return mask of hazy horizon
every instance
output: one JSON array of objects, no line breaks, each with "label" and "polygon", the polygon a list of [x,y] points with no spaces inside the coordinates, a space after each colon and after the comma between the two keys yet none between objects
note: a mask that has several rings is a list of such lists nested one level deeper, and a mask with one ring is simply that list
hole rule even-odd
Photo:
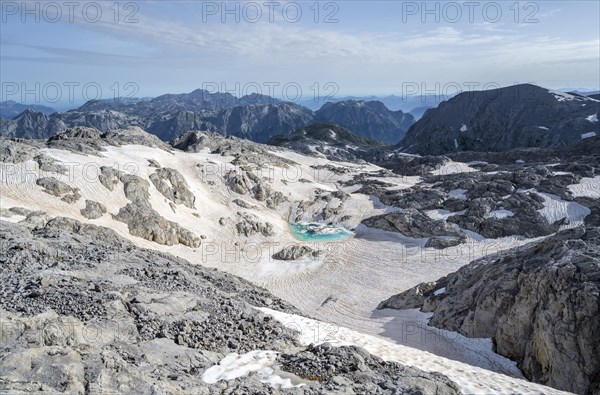
[{"label": "hazy horizon", "polygon": [[156,2],[38,2],[28,3],[4,1],[2,5],[1,71],[2,91],[0,101],[11,100],[30,104],[37,103],[57,107],[75,107],[91,99],[122,97],[154,97],[168,93],[182,93],[205,87],[212,91],[228,91],[238,97],[255,92],[289,100],[293,98],[401,95],[406,86],[418,86],[419,94],[477,90],[528,82],[552,89],[600,89],[600,33],[598,27],[599,3],[586,1],[506,2],[345,2],[194,2],[184,1]]}]

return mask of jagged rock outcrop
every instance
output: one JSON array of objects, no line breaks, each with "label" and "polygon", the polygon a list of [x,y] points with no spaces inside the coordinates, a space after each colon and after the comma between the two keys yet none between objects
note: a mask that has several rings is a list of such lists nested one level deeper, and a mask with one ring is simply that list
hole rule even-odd
[{"label": "jagged rock outcrop", "polygon": [[398,232],[408,237],[419,238],[425,238],[435,236],[449,236],[461,239],[465,237],[460,231],[458,231],[445,221],[441,220],[433,220],[418,210],[412,208],[368,218],[362,221],[362,224],[371,227],[393,232]]},{"label": "jagged rock outcrop", "polygon": [[114,219],[126,223],[131,234],[160,244],[172,246],[179,243],[183,245],[195,248],[199,247],[201,243],[201,239],[190,231],[182,227],[175,222],[167,220],[163,217],[155,210],[148,206],[138,203],[130,203],[120,209],[118,214],[114,216]]},{"label": "jagged rock outcrop", "polygon": [[189,189],[189,187],[184,177],[177,170],[168,168],[158,168],[149,178],[159,192],[168,199],[176,204],[182,204],[187,207],[194,209],[195,196]]},{"label": "jagged rock outcrop", "polygon": [[0,140],[0,162],[18,164],[32,159],[36,155],[41,144],[40,143],[26,140],[24,141],[19,141],[19,139],[14,139],[10,140]]},{"label": "jagged rock outcrop", "polygon": [[246,237],[250,237],[257,234],[260,234],[266,237],[274,235],[273,227],[271,223],[267,222],[261,222],[259,218],[255,215],[250,213],[238,213],[239,219],[235,226],[237,233]]},{"label": "jagged rock outcrop", "polygon": [[[201,238],[175,222],[167,220],[151,207],[149,200],[150,195],[149,191],[150,183],[146,180],[138,176],[121,172],[111,167],[103,166],[97,179],[108,189],[112,191],[118,184],[122,183],[125,197],[132,202],[120,209],[117,215],[113,215],[114,219],[127,224],[130,233],[135,236],[141,237],[159,244],[168,245],[180,244],[195,248],[201,245]],[[173,194],[173,200],[177,196],[178,201],[185,202],[193,205],[192,194],[190,198],[185,192],[178,195]],[[179,189],[183,184],[172,185],[180,192],[184,191]]]},{"label": "jagged rock outcrop", "polygon": [[600,394],[600,339],[597,335],[600,331],[600,227],[581,227],[562,231],[544,240],[476,260],[434,283],[422,284],[382,302],[378,308],[410,308],[421,307],[423,311],[433,312],[429,325],[457,332],[469,337],[493,337],[496,352],[514,360],[528,379],[560,389],[583,394]]}]

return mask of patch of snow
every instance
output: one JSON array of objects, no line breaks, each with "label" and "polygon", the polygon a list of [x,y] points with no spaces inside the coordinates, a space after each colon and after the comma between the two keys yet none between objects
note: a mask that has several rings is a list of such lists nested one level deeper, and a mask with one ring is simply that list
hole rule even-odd
[{"label": "patch of snow", "polygon": [[516,160],[515,163],[520,164],[524,164],[525,162],[524,160],[520,159],[518,160]]},{"label": "patch of snow", "polygon": [[222,380],[230,380],[241,377],[246,377],[249,373],[254,372],[258,375],[261,382],[274,386],[278,386],[282,388],[292,388],[302,386],[306,384],[299,378],[289,373],[280,371],[276,366],[277,352],[269,351],[256,350],[240,355],[236,353],[229,354],[219,362],[219,364],[211,367],[204,372],[201,379],[208,384],[214,384]]},{"label": "patch of snow", "polygon": [[588,116],[586,119],[591,122],[593,123],[597,123],[598,121],[598,114],[595,114]]},{"label": "patch of snow", "polygon": [[454,139],[454,145],[457,150],[459,146],[457,140],[457,139]]},{"label": "patch of snow", "polygon": [[479,165],[486,165],[490,162],[482,161],[471,161],[473,162],[469,162],[466,164],[470,166]]},{"label": "patch of snow", "polygon": [[434,220],[445,220],[451,216],[456,215],[463,215],[467,212],[464,210],[456,212],[452,212],[448,210],[440,209],[433,209],[435,210],[431,210],[425,211],[425,214],[430,218]]},{"label": "patch of snow", "polygon": [[434,175],[441,176],[445,175],[461,173],[470,172],[475,172],[480,170],[471,167],[466,163],[450,161],[450,162],[446,163],[439,168],[431,172]]},{"label": "patch of snow", "polygon": [[585,139],[590,138],[596,136],[596,133],[594,132],[591,132],[587,133],[581,134],[581,139]]},{"label": "patch of snow", "polygon": [[439,289],[434,292],[434,296],[435,294],[436,296],[442,294],[446,292],[446,287],[444,287]]},{"label": "patch of snow", "polygon": [[561,102],[566,101],[573,101],[578,99],[576,96],[562,92],[558,91],[550,90],[547,91],[552,94],[553,94],[557,101]]},{"label": "patch of snow", "polygon": [[592,198],[600,198],[600,176],[591,178],[587,177],[582,178],[578,184],[574,184],[569,186],[569,190],[573,193],[574,197],[580,197],[584,196]]},{"label": "patch of snow", "polygon": [[467,198],[466,194],[467,190],[463,189],[453,189],[455,190],[450,190],[448,193],[450,197],[455,198],[459,200],[467,200]]},{"label": "patch of snow", "polygon": [[562,200],[559,196],[551,194],[539,192],[534,189],[532,191],[542,196],[545,200],[543,209],[538,210],[539,213],[547,219],[550,224],[565,217],[569,219],[570,223],[567,227],[572,227],[582,225],[585,217],[591,213],[590,209],[576,202]]},{"label": "patch of snow", "polygon": [[[453,360],[438,356],[434,354],[403,345],[393,343],[381,338],[323,322],[266,308],[257,308],[264,313],[270,315],[289,328],[298,332],[300,336],[300,341],[304,346],[313,343],[319,344],[327,342],[334,346],[355,345],[363,348],[386,361],[393,361],[429,372],[439,372],[445,375],[458,384],[462,392],[466,394],[546,394],[567,394],[564,392],[519,378],[512,377]],[[437,336],[450,336],[458,345],[472,348],[482,355],[493,353],[492,339],[484,338],[477,339],[467,338],[457,333],[435,328]],[[419,312],[415,309],[398,313],[403,314],[409,313],[415,316],[411,324],[413,329],[427,328],[427,322],[431,315]],[[499,363],[510,369],[515,368],[516,363],[497,355]],[[321,328],[318,336],[315,328]],[[331,329],[323,331],[324,327]],[[321,335],[321,331],[328,333]],[[396,312],[392,310],[390,314]]]},{"label": "patch of snow", "polygon": [[461,132],[466,132],[468,129],[466,125],[464,124],[463,124],[460,129]]},{"label": "patch of snow", "polygon": [[538,126],[539,129],[545,130],[549,130],[549,128],[542,126]]},{"label": "patch of snow", "polygon": [[514,216],[514,214],[512,211],[503,209],[497,209],[499,210],[494,210],[489,213],[488,218],[492,218],[501,219]]}]

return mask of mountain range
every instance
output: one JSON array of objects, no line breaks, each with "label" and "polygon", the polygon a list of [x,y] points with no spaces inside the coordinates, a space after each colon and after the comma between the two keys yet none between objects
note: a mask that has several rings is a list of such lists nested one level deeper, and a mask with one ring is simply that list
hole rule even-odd
[{"label": "mountain range", "polygon": [[10,120],[0,120],[0,135],[5,137],[46,138],[69,127],[82,126],[94,127],[102,131],[132,126],[139,126],[167,142],[186,131],[197,130],[207,131],[249,139],[258,142],[266,142],[276,134],[287,134],[314,123],[333,122],[349,128],[358,135],[383,141],[389,144],[394,144],[401,140],[409,126],[415,121],[413,117],[400,111],[391,111],[380,102],[347,101],[333,104],[329,103],[316,112],[290,102],[284,102],[269,96],[254,94],[238,98],[228,93],[213,93],[199,89],[187,94],[169,94],[150,99],[97,100],[88,102],[79,108],[61,113],[45,114],[28,109]]},{"label": "mountain range", "polygon": [[[329,124],[338,125],[358,137],[393,145],[393,151],[427,155],[437,155],[468,151],[496,152],[529,147],[563,147],[600,134],[598,119],[600,100],[593,94],[587,97],[577,93],[564,93],[529,84],[523,84],[485,91],[462,92],[434,108],[419,108],[422,118],[416,121],[412,115],[401,110],[391,111],[382,101],[348,100],[324,103],[316,112],[292,102],[284,102],[269,96],[254,94],[238,98],[228,93],[213,93],[200,89],[186,94],[169,94],[152,98],[91,101],[74,110],[48,114],[28,108],[12,119],[0,119],[0,136],[12,138],[47,138],[70,127],[82,126],[93,127],[103,132],[133,126],[140,127],[167,142],[187,131],[204,131],[243,138],[262,143],[268,142],[275,136],[292,134],[311,125]],[[299,134],[291,138],[297,146]]]}]

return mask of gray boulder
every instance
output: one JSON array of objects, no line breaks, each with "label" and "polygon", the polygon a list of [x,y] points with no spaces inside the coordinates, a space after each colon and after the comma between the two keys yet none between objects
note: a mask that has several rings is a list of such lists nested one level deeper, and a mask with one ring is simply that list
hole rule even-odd
[{"label": "gray boulder", "polygon": [[319,251],[316,251],[311,248],[307,246],[294,245],[285,247],[283,249],[272,255],[272,258],[278,260],[284,260],[286,261],[297,260],[307,255],[315,257],[319,255]]},{"label": "gray boulder", "polygon": [[81,196],[78,188],[74,188],[63,182],[53,177],[44,177],[36,180],[36,184],[44,188],[44,192],[57,197],[60,197],[62,201],[69,203],[73,203],[79,200]]},{"label": "gray boulder", "polygon": [[96,219],[102,217],[107,211],[106,207],[100,203],[95,201],[87,200],[87,198],[85,202],[87,206],[80,211],[82,216],[89,219]]}]

